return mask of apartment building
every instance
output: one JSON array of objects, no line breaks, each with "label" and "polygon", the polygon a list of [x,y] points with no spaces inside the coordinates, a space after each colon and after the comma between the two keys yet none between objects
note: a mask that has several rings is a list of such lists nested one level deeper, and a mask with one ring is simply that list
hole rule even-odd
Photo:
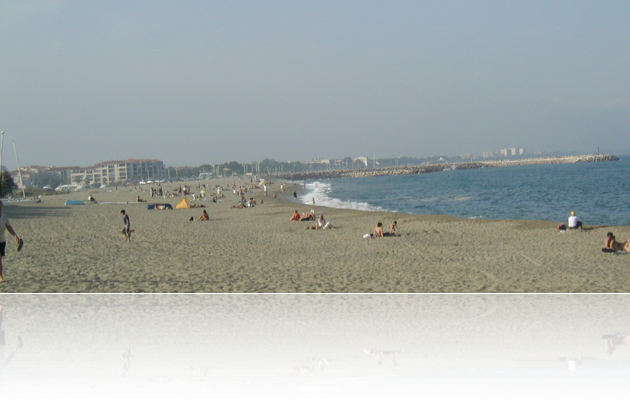
[{"label": "apartment building", "polygon": [[163,161],[152,159],[127,159],[125,160],[101,162],[91,167],[83,168],[71,171],[71,182],[79,184],[105,185],[113,183],[165,180],[165,167]]}]

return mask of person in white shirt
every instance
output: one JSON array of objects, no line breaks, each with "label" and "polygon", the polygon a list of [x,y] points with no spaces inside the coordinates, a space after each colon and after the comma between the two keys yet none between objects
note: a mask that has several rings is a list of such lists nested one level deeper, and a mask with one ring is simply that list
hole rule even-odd
[{"label": "person in white shirt", "polygon": [[568,228],[571,229],[583,229],[582,222],[576,215],[576,211],[572,211],[570,216],[568,219]]}]

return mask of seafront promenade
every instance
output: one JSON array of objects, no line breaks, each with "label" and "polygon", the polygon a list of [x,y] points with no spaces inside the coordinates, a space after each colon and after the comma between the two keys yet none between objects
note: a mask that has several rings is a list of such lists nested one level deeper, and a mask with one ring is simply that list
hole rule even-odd
[{"label": "seafront promenade", "polygon": [[275,173],[272,177],[295,181],[304,180],[337,178],[348,177],[363,177],[393,175],[402,175],[428,173],[446,170],[467,169],[475,169],[487,167],[501,167],[531,165],[591,162],[617,161],[619,160],[616,156],[608,154],[594,154],[590,155],[566,156],[521,159],[509,160],[500,160],[468,162],[428,164],[362,169],[354,169],[332,170],[316,171],[293,173]]}]

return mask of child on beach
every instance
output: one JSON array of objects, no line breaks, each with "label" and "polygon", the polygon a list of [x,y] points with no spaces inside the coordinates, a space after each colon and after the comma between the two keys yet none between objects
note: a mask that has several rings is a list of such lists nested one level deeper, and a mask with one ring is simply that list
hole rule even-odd
[{"label": "child on beach", "polygon": [[390,235],[396,235],[397,227],[397,221],[395,221],[391,224],[390,229]]},{"label": "child on beach", "polygon": [[131,233],[132,231],[130,227],[130,219],[125,210],[124,209],[120,212],[123,218],[123,223],[124,225],[121,232],[124,236],[126,241],[130,243]]}]

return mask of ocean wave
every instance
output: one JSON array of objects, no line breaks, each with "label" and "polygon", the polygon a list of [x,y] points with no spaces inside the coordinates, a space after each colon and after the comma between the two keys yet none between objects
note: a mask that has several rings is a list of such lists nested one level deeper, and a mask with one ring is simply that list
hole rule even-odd
[{"label": "ocean wave", "polygon": [[299,196],[298,200],[300,203],[313,205],[313,199],[316,205],[340,209],[347,209],[367,211],[386,211],[386,209],[372,205],[366,202],[353,201],[349,201],[336,198],[330,196],[330,192],[332,192],[332,185],[328,183],[316,181],[311,183],[306,183],[305,193]]}]

